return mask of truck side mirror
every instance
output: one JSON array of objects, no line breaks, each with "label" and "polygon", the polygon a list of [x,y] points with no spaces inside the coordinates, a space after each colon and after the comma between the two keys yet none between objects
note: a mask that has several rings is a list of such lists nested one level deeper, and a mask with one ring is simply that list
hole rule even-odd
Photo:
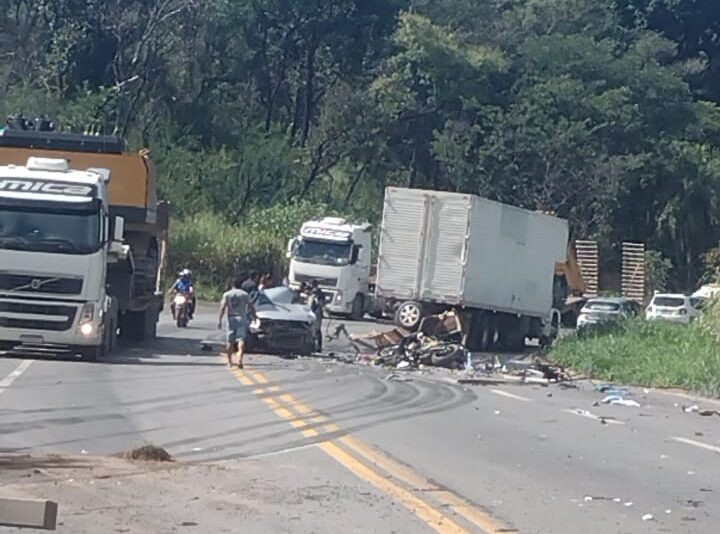
[{"label": "truck side mirror", "polygon": [[117,242],[122,242],[124,237],[124,217],[115,217],[114,221],[114,225],[113,240]]},{"label": "truck side mirror", "polygon": [[286,258],[289,259],[292,257],[292,253],[296,243],[296,238],[293,238],[288,241],[288,244],[286,252]]}]

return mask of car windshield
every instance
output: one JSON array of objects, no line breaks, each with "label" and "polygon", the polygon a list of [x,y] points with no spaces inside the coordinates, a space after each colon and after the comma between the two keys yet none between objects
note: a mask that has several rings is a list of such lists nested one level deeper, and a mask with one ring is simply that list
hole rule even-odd
[{"label": "car windshield", "polygon": [[287,287],[282,286],[263,290],[259,294],[256,306],[273,306],[277,304],[290,304],[301,303],[302,300],[298,294],[298,293]]},{"label": "car windshield", "polygon": [[620,311],[620,304],[615,302],[603,301],[590,301],[584,306],[584,311],[590,312],[611,313]]},{"label": "car windshield", "polygon": [[702,309],[705,305],[707,303],[707,299],[699,297],[691,297],[690,300],[690,304],[694,307],[698,309]]},{"label": "car windshield", "polygon": [[348,242],[340,243],[306,239],[302,239],[297,241],[293,249],[293,258],[301,262],[331,265],[347,265],[350,261],[352,248],[352,244]]},{"label": "car windshield", "polygon": [[656,296],[653,300],[653,305],[660,307],[666,307],[677,308],[685,306],[685,300],[680,297]]},{"label": "car windshield", "polygon": [[87,208],[74,207],[68,210],[54,209],[45,209],[41,210],[23,207],[0,206],[0,249],[6,249],[39,252],[56,252],[70,254],[87,254],[97,251],[101,245],[100,224],[100,215],[96,205],[89,203]]}]

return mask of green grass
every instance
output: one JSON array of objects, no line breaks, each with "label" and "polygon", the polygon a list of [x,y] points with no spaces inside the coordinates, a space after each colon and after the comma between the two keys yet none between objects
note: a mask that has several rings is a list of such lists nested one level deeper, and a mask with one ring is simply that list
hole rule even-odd
[{"label": "green grass", "polygon": [[709,311],[705,319],[688,326],[656,322],[649,322],[639,319],[625,322],[603,330],[580,335],[574,334],[559,341],[551,354],[553,360],[595,378],[625,384],[658,387],[679,387],[699,394],[716,397],[720,395],[720,340],[719,336],[720,314],[717,309]]}]

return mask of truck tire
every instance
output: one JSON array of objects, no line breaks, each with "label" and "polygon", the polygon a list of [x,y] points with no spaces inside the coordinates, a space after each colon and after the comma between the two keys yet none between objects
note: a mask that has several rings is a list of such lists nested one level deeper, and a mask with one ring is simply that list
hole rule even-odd
[{"label": "truck tire", "polygon": [[102,344],[97,346],[84,346],[79,348],[78,352],[82,361],[87,362],[95,362],[99,359],[104,356],[107,340],[105,336],[103,338]]},{"label": "truck tire", "polygon": [[352,306],[351,319],[357,321],[362,320],[365,314],[365,297],[361,294],[357,294],[354,299]]},{"label": "truck tire", "polygon": [[422,304],[414,301],[405,301],[396,309],[395,320],[396,324],[410,331],[414,331],[418,328],[423,317],[423,309]]},{"label": "truck tire", "polygon": [[122,318],[121,332],[123,337],[135,341],[143,341],[147,339],[149,322],[147,318],[148,312],[146,311],[135,312],[127,311]]}]

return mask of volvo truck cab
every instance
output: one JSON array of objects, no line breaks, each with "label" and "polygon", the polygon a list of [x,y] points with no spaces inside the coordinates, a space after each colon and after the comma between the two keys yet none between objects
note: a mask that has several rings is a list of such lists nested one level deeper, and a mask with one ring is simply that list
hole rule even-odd
[{"label": "volvo truck cab", "polygon": [[36,353],[66,353],[92,360],[112,349],[117,326],[117,307],[106,291],[107,265],[127,255],[127,246],[122,244],[123,218],[110,218],[107,195],[110,172],[106,169],[72,170],[66,160],[31,156],[24,166],[8,165],[0,166],[0,350]]},{"label": "volvo truck cab", "polygon": [[362,318],[368,306],[370,297],[368,284],[371,262],[372,245],[371,226],[367,224],[352,224],[342,218],[326,217],[320,220],[309,221],[303,224],[298,235],[289,241],[287,255],[290,260],[289,279],[291,287],[298,289],[301,283],[316,280],[326,296],[326,309],[330,314],[349,316],[358,319]]}]

